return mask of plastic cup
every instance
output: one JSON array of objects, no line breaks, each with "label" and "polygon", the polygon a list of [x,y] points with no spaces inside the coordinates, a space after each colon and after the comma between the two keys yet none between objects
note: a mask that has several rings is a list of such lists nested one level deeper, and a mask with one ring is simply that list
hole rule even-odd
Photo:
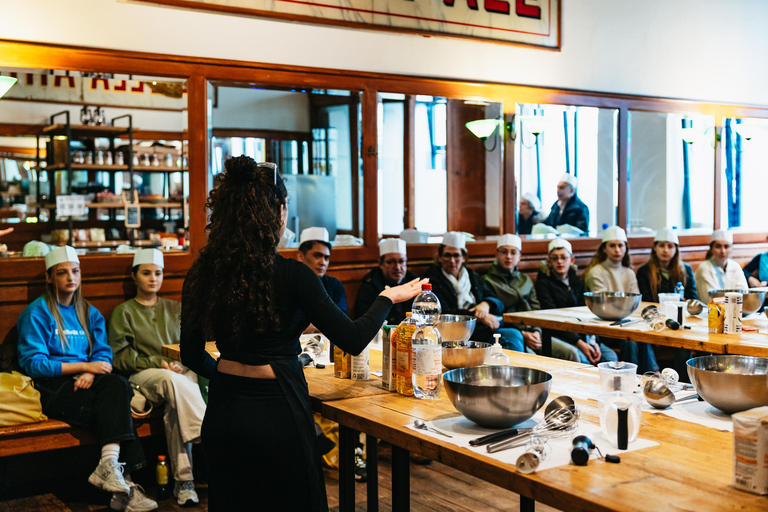
[{"label": "plastic cup", "polygon": [[620,392],[603,393],[598,396],[600,426],[603,434],[611,444],[622,450],[626,450],[629,444],[636,440],[638,435],[641,421],[641,412],[642,398],[636,395]]}]

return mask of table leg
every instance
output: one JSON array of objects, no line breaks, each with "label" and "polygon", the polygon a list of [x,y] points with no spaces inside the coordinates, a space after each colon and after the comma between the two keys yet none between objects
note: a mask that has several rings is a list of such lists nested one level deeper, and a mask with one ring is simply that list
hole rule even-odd
[{"label": "table leg", "polygon": [[546,329],[542,331],[542,343],[541,356],[552,357],[552,338],[551,333]]},{"label": "table leg", "polygon": [[374,437],[366,434],[367,460],[367,512],[378,512],[378,440]]},{"label": "table leg", "polygon": [[399,512],[408,512],[410,509],[410,456],[408,450],[392,445],[392,510]]},{"label": "table leg", "polygon": [[520,498],[520,512],[535,512],[535,500],[526,497],[521,495]]},{"label": "table leg", "polygon": [[353,512],[355,509],[355,500],[354,459],[355,441],[358,435],[356,431],[343,425],[339,425],[339,512]]}]

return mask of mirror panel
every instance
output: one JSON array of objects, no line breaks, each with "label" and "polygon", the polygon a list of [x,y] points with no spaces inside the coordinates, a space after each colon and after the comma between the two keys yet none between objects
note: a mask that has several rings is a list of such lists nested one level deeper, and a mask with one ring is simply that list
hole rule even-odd
[{"label": "mirror panel", "polygon": [[713,116],[693,115],[669,113],[629,111],[628,206],[629,235],[647,236],[664,227],[674,227],[691,232],[710,233],[713,227],[714,214],[715,120]]},{"label": "mirror panel", "polygon": [[722,177],[721,197],[717,200],[721,201],[721,227],[743,231],[765,231],[765,210],[763,206],[765,185],[765,166],[768,161],[768,119],[724,119],[721,136],[722,167],[719,171]]},{"label": "mirror panel", "polygon": [[[546,237],[546,230],[559,232],[571,236],[595,236],[603,225],[615,225],[618,202],[618,147],[617,143],[618,109],[556,105],[517,104],[516,108],[515,125],[515,171],[518,197],[522,199],[523,194],[533,194],[540,202],[540,211],[530,213],[528,201],[518,205],[518,233],[530,235],[526,225],[541,223],[549,226],[541,226],[533,232],[542,231]],[[570,228],[559,228],[554,213],[560,211],[558,200],[558,183],[566,172],[577,178],[576,194],[589,211],[589,221],[582,233]]]},{"label": "mirror panel", "polygon": [[[28,242],[39,241],[49,245],[72,244],[80,253],[130,251],[136,247],[159,246],[171,251],[185,251],[188,246],[188,203],[189,180],[186,137],[187,119],[187,98],[185,81],[181,79],[56,70],[0,68],[0,75],[18,79],[0,102],[0,228],[14,227],[1,241],[6,247],[5,256],[21,257]],[[125,209],[126,204],[135,205],[135,227],[126,226]],[[68,214],[62,209],[72,200],[81,205]],[[29,256],[38,255],[30,247]]]},{"label": "mirror panel", "polygon": [[301,230],[314,226],[325,226],[336,245],[361,245],[363,230],[362,195],[363,185],[361,147],[361,92],[342,90],[327,90],[221,82],[210,83],[209,104],[211,135],[211,152],[209,190],[215,175],[223,171],[224,160],[232,156],[247,155],[259,162],[275,162],[283,175],[289,194],[288,231],[280,246],[297,247]]}]

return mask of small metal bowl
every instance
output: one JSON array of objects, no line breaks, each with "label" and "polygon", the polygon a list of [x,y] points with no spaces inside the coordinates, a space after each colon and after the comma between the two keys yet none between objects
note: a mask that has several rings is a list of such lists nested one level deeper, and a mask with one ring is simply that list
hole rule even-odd
[{"label": "small metal bowl", "polygon": [[459,413],[479,425],[491,428],[507,428],[531,418],[545,403],[552,383],[552,374],[531,368],[507,366],[489,366],[487,367],[459,368],[446,372],[443,376],[446,391],[450,400]]},{"label": "small metal bowl", "polygon": [[440,332],[442,339],[447,340],[465,341],[469,340],[475,329],[477,318],[467,315],[447,315],[440,315],[436,326]]},{"label": "small metal bowl", "polygon": [[688,374],[698,394],[707,402],[718,409],[729,414],[746,410],[756,407],[768,405],[768,358],[736,355],[699,356],[688,360],[687,365]]},{"label": "small metal bowl", "polygon": [[481,366],[490,352],[491,343],[487,343],[471,341],[442,341],[442,362],[444,366],[450,369]]},{"label": "small metal bowl", "polygon": [[726,293],[734,292],[743,294],[742,307],[742,316],[746,316],[759,310],[763,305],[766,295],[766,291],[763,289],[752,289],[748,290],[740,289],[720,289],[716,290],[710,290],[708,291],[710,298],[717,297],[724,297]]},{"label": "small metal bowl", "polygon": [[610,292],[584,292],[585,302],[590,311],[598,317],[604,320],[621,320],[631,315],[638,307],[641,301],[641,295],[636,293]]}]

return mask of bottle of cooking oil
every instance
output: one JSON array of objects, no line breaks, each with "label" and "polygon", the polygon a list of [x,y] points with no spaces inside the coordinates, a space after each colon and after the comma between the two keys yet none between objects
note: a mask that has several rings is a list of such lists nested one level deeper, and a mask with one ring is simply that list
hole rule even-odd
[{"label": "bottle of cooking oil", "polygon": [[412,375],[412,341],[413,335],[417,327],[417,322],[413,317],[411,312],[406,312],[406,318],[398,325],[397,358],[397,368],[396,372],[397,392],[407,396],[413,396]]}]

